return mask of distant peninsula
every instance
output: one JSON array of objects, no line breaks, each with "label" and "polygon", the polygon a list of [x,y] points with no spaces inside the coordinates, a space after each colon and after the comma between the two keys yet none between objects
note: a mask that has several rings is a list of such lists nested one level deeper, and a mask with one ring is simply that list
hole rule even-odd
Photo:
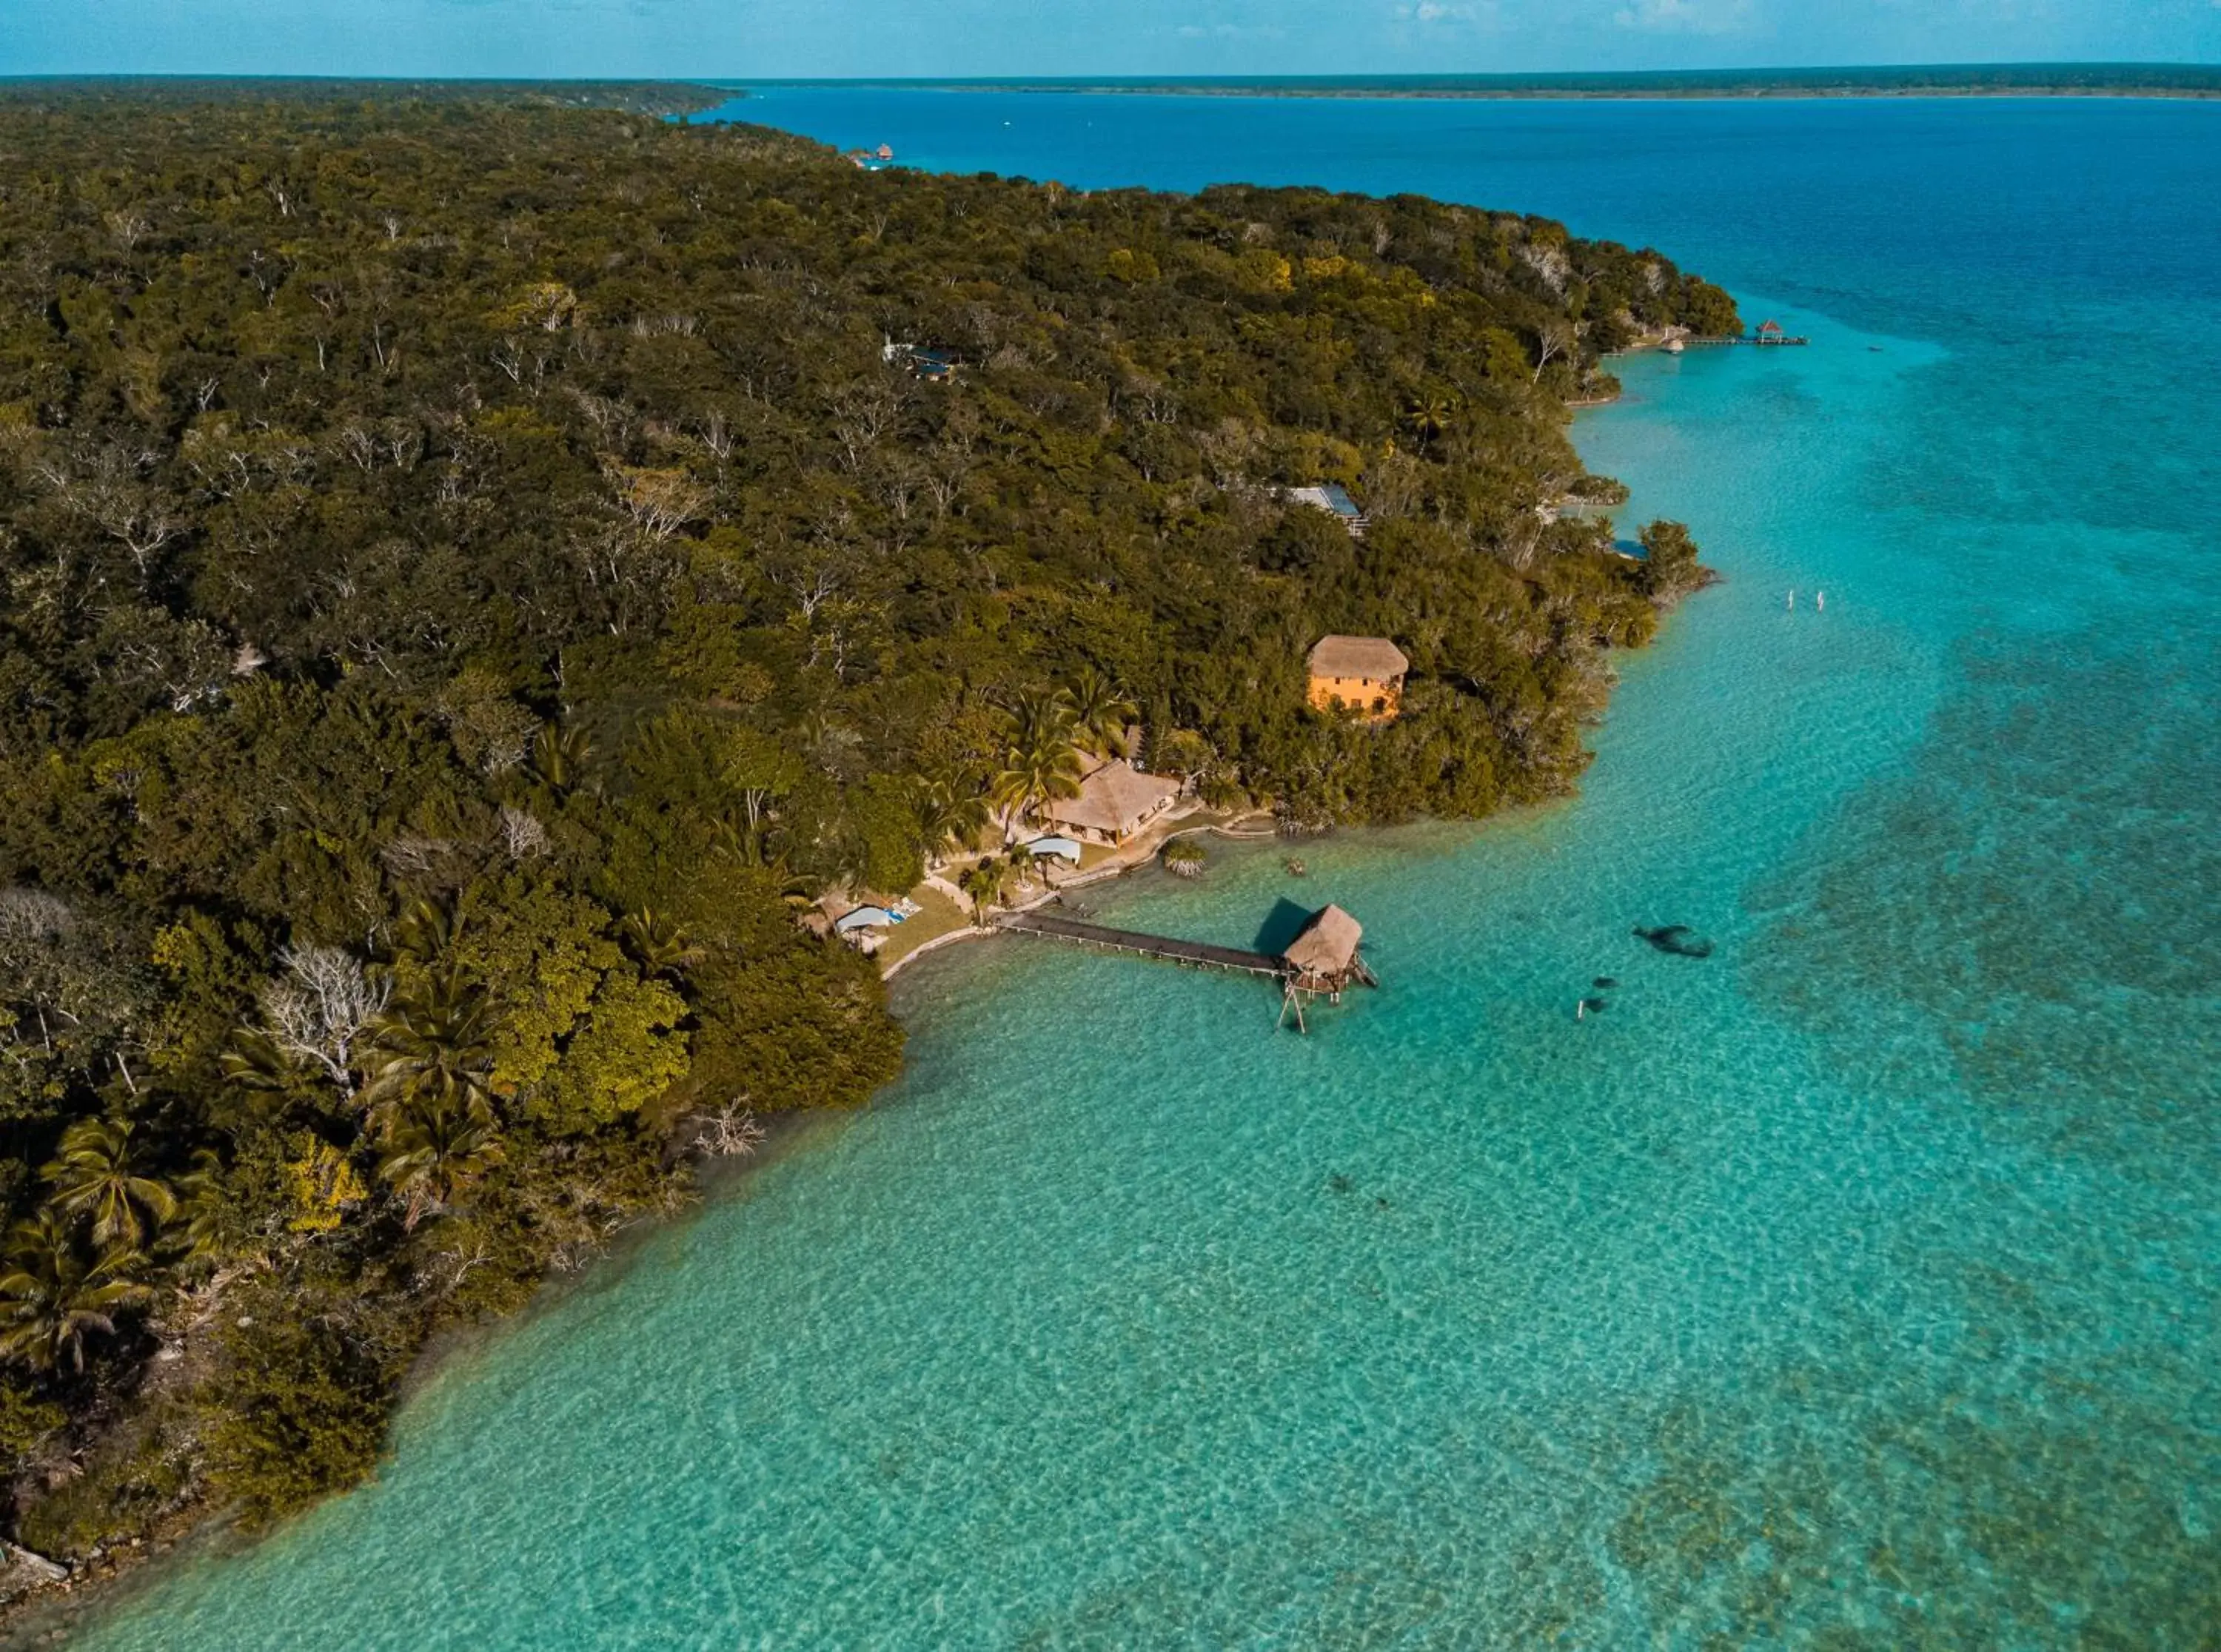
[{"label": "distant peninsula", "polygon": [[[1985,97],[2221,97],[2221,65],[2044,63],[2013,65],[1953,65],[1575,73],[1215,78],[971,79],[957,82],[882,80],[840,82],[847,85],[946,90],[1186,96],[1457,99],[1688,99]],[[829,84],[836,83],[788,80],[755,84]]]}]

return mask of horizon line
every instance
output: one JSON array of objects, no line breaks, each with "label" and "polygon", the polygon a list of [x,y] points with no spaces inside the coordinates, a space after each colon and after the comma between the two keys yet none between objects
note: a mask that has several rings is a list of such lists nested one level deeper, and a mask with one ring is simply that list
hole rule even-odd
[{"label": "horizon line", "polygon": [[293,71],[230,72],[217,70],[66,70],[0,75],[0,84],[77,80],[191,80],[535,84],[662,84],[721,86],[728,83],[846,85],[1264,84],[1292,83],[1319,84],[1470,82],[1519,83],[1568,79],[1628,81],[1705,76],[1761,78],[1868,72],[1893,73],[2097,71],[2221,74],[2221,59],[2033,59],[1830,62],[1780,65],[1715,65],[1636,69],[1550,69],[1513,71],[1338,71],[1334,72],[851,75],[835,76],[742,72],[682,75],[638,73],[628,75],[359,73]]}]

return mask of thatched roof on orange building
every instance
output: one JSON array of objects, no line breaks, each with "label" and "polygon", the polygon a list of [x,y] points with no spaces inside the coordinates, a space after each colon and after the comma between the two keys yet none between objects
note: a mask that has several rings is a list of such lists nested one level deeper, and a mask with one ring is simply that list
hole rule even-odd
[{"label": "thatched roof on orange building", "polygon": [[1409,670],[1409,659],[1392,641],[1386,638],[1332,634],[1323,637],[1310,653],[1308,668],[1314,677],[1387,683]]}]

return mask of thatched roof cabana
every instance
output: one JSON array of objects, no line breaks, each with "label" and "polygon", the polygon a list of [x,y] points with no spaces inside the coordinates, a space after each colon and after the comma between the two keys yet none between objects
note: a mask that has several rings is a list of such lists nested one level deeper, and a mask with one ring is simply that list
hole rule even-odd
[{"label": "thatched roof cabana", "polygon": [[1119,844],[1167,811],[1179,796],[1180,782],[1166,777],[1139,773],[1122,758],[1104,764],[1084,780],[1078,797],[1052,801],[1044,813],[1050,822],[1105,843]]},{"label": "thatched roof cabana", "polygon": [[1302,984],[1340,988],[1358,967],[1362,930],[1357,920],[1339,906],[1330,904],[1314,914],[1284,954],[1285,961]]}]

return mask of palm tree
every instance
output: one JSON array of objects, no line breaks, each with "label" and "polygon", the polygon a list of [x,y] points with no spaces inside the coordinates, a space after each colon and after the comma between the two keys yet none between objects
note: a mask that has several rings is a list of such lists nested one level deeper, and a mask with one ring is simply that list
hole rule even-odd
[{"label": "palm tree", "polygon": [[543,725],[534,740],[529,762],[534,776],[558,796],[572,789],[579,782],[592,748],[585,729],[552,724]]},{"label": "palm tree", "polygon": [[148,1287],[128,1276],[127,1270],[142,1260],[135,1251],[119,1246],[90,1260],[78,1242],[72,1225],[55,1207],[48,1206],[12,1231],[0,1280],[0,1354],[22,1360],[37,1371],[53,1370],[66,1356],[74,1371],[84,1370],[83,1342],[89,1332],[114,1333],[116,1311],[145,1304],[153,1294]]},{"label": "palm tree", "polygon": [[650,973],[677,976],[700,961],[704,955],[673,919],[645,907],[623,918],[617,927],[638,963]]},{"label": "palm tree", "polygon": [[991,818],[991,805],[978,786],[959,778],[945,776],[923,783],[917,797],[917,816],[920,835],[930,863],[939,864],[945,851],[967,849]]},{"label": "palm tree", "polygon": [[135,1250],[146,1237],[141,1214],[156,1227],[174,1215],[178,1204],[169,1187],[145,1173],[131,1142],[135,1125],[131,1120],[84,1119],[71,1125],[61,1137],[58,1158],[44,1169],[43,1177],[53,1186],[56,1206],[66,1214],[91,1216],[93,1240],[103,1249],[119,1245]]},{"label": "palm tree", "polygon": [[506,1156],[489,1117],[450,1094],[425,1094],[414,1097],[391,1116],[378,1169],[381,1177],[407,1200],[404,1231],[412,1231],[427,1208],[451,1204],[462,1188]]},{"label": "palm tree", "polygon": [[1404,410],[1405,422],[1419,438],[1422,446],[1430,446],[1447,432],[1455,415],[1455,400],[1445,395],[1435,393],[1414,396],[1405,402]]},{"label": "palm tree", "polygon": [[256,1123],[268,1123],[287,1109],[296,1096],[303,1075],[300,1066],[266,1032],[251,1026],[235,1029],[219,1057],[219,1069],[235,1094],[219,1098],[220,1105],[212,1115],[219,1122],[237,1121],[241,1114]]},{"label": "palm tree", "polygon": [[232,1196],[223,1180],[222,1160],[215,1150],[203,1147],[195,1153],[193,1169],[178,1178],[178,1210],[185,1220],[181,1235],[172,1242],[180,1264],[188,1267],[219,1261],[225,1248],[225,1229],[232,1207]]},{"label": "palm tree", "polygon": [[393,939],[394,953],[429,965],[437,963],[462,932],[463,924],[451,905],[427,899],[416,901],[395,926]]},{"label": "palm tree", "polygon": [[960,880],[960,886],[973,904],[973,917],[975,924],[985,927],[992,907],[1004,900],[1016,873],[1011,861],[999,855],[987,857],[966,871]]},{"label": "palm tree", "polygon": [[1107,757],[1123,747],[1126,727],[1139,715],[1137,705],[1092,665],[1081,669],[1067,691],[1075,737],[1096,754]]},{"label": "palm tree", "polygon": [[1011,743],[1017,745],[1052,744],[1059,740],[1071,741],[1078,730],[1072,698],[1062,689],[1047,693],[1023,690],[1015,696],[1007,715]]},{"label": "palm tree", "polygon": [[1010,714],[1010,736],[1004,756],[1005,768],[996,778],[989,792],[990,801],[1004,812],[1006,837],[1014,834],[1014,825],[1036,807],[1054,800],[1077,797],[1080,789],[1081,763],[1075,739],[1076,726],[1070,700],[1061,695],[1020,695]]},{"label": "palm tree", "polygon": [[493,1062],[491,1017],[484,989],[465,981],[458,970],[449,969],[430,974],[417,990],[397,994],[379,1019],[372,1042],[369,1082],[360,1096],[377,1127],[386,1126],[402,1105],[431,1097],[474,1117],[491,1117],[491,1070]]}]

